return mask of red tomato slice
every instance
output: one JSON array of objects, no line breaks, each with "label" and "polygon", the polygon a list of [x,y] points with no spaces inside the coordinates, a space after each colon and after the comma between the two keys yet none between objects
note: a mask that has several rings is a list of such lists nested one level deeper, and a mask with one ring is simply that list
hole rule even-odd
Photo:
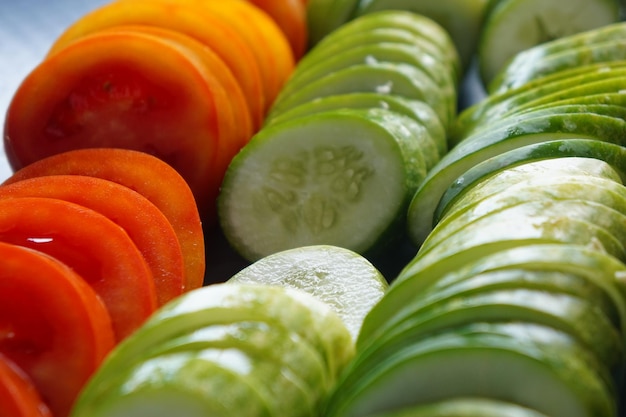
[{"label": "red tomato slice", "polygon": [[232,120],[227,93],[217,78],[210,77],[195,57],[160,38],[134,32],[98,32],[77,40],[42,62],[24,79],[14,96],[7,112],[5,128],[5,148],[11,167],[17,169],[51,155],[80,148],[108,147],[139,150],[155,155],[172,166],[185,178],[193,192],[200,210],[212,221],[215,216],[215,195],[220,185],[219,167],[224,163],[218,163],[220,142],[231,135]]},{"label": "red tomato slice", "polygon": [[177,2],[168,4],[150,1],[144,2],[134,0],[128,1],[117,0],[102,6],[83,16],[67,28],[52,45],[48,55],[53,55],[77,39],[105,29],[127,25],[142,25],[170,29],[184,34],[196,39],[218,54],[231,70],[244,92],[254,124],[255,129],[259,128],[263,122],[265,103],[263,80],[254,52],[238,32],[220,20],[213,17],[200,14],[195,8]]},{"label": "red tomato slice", "polygon": [[[109,312],[117,341],[120,341],[137,329],[155,310],[157,305],[155,288],[152,275],[146,262],[134,243],[122,228],[101,214],[76,204],[57,199],[33,197],[0,198],[0,241],[39,250],[63,262],[79,274],[95,291],[101,297]],[[55,295],[55,291],[51,291],[50,296]]]},{"label": "red tomato slice", "polygon": [[7,357],[0,353],[0,416],[9,417],[52,417],[49,407],[42,399],[34,384],[28,376],[14,363]]},{"label": "red tomato slice", "polygon": [[162,212],[152,203],[140,194],[118,183],[94,177],[71,175],[54,175],[27,179],[10,184],[0,185],[0,198],[17,197],[47,197],[68,201],[96,211],[105,216],[123,228],[143,255],[151,270],[154,279],[158,304],[160,306],[178,296],[183,292],[185,277],[182,251],[174,229]]},{"label": "red tomato slice", "polygon": [[125,149],[101,148],[92,148],[66,152],[48,157],[23,168],[16,172],[3,183],[8,184],[34,177],[50,175],[79,175],[102,178],[123,185],[141,194],[159,208],[172,225],[179,241],[183,254],[186,281],[184,291],[202,287],[206,268],[204,234],[202,225],[193,195],[184,179],[169,165],[157,158],[145,153]]},{"label": "red tomato slice", "polygon": [[0,330],[0,351],[28,375],[55,417],[66,417],[80,390],[114,346],[114,337],[107,309],[91,287],[79,276],[64,264],[44,254],[27,248],[0,242]]}]

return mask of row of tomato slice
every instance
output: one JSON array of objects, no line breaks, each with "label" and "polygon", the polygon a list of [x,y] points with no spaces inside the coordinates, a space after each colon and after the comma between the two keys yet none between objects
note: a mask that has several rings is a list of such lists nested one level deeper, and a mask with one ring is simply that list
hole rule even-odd
[{"label": "row of tomato slice", "polygon": [[189,183],[206,224],[216,224],[215,201],[225,171],[230,161],[260,127],[269,108],[305,50],[307,43],[306,0],[114,0],[78,19],[57,38],[42,62],[27,75],[13,97],[6,116],[5,148],[11,167],[15,170],[53,154],[84,147],[118,147],[148,152],[171,164]]},{"label": "row of tomato slice", "polygon": [[96,148],[63,153],[43,159],[16,172],[0,186],[0,322],[2,326],[0,345],[0,415],[17,417],[57,416],[66,416],[80,389],[111,349],[135,330],[160,306],[185,292],[203,286],[205,264],[204,239],[200,216],[192,193],[185,181],[172,167],[154,156],[132,150]]}]

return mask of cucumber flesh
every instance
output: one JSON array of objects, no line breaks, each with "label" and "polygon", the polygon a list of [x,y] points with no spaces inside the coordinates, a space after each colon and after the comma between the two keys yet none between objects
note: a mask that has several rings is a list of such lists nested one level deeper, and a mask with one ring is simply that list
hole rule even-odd
[{"label": "cucumber flesh", "polygon": [[259,132],[233,160],[226,173],[218,203],[221,224],[228,239],[237,251],[252,261],[273,253],[299,246],[319,244],[330,244],[352,250],[360,254],[376,252],[401,232],[409,198],[425,175],[426,169],[422,152],[410,133],[401,123],[406,120],[381,111],[352,109],[326,112],[271,125]]}]

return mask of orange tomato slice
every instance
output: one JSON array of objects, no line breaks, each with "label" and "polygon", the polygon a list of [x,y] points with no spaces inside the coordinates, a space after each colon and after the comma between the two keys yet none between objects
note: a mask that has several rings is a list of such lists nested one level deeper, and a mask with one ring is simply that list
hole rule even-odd
[{"label": "orange tomato slice", "polygon": [[180,32],[198,40],[217,54],[230,69],[241,87],[251,114],[254,128],[258,129],[263,121],[266,98],[263,93],[263,80],[254,53],[241,35],[229,25],[214,17],[201,15],[194,9],[183,3],[164,3],[149,1],[115,1],[102,6],[83,16],[67,28],[55,41],[49,51],[48,56],[55,54],[77,39],[101,30],[124,25],[136,25],[155,26]]},{"label": "orange tomato slice", "polygon": [[51,175],[81,175],[109,180],[127,187],[139,193],[156,206],[166,217],[174,229],[183,253],[185,284],[184,291],[202,287],[206,266],[204,236],[202,224],[193,195],[187,183],[170,165],[151,155],[141,152],[125,149],[103,148],[91,148],[65,152],[42,159],[19,170],[4,181],[4,185],[10,184],[30,178]]},{"label": "orange tomato slice", "polygon": [[7,357],[0,353],[0,416],[13,417],[52,417],[49,407],[42,399],[33,382],[20,368]]},{"label": "orange tomato slice", "polygon": [[[107,309],[91,287],[71,269],[57,260],[31,249],[0,242],[0,352],[18,366],[31,379],[39,394],[55,417],[66,417],[80,390],[114,346],[114,337]],[[34,393],[27,387],[22,386],[22,394],[32,398]],[[6,377],[6,363],[0,379],[10,378],[14,383],[21,384],[11,377]],[[17,414],[2,414],[10,417]]]},{"label": "orange tomato slice", "polygon": [[[187,0],[197,3],[210,14],[214,14],[244,35],[256,54],[266,86],[267,110],[278,94],[282,87],[293,71],[295,64],[295,58],[285,34],[272,18],[264,11],[244,0]],[[157,0],[168,2],[177,0]]]},{"label": "orange tomato slice", "polygon": [[296,61],[300,59],[306,52],[308,41],[308,31],[306,15],[306,2],[303,0],[246,0],[265,12],[274,20],[284,33],[290,45]]},{"label": "orange tomato slice", "polygon": [[182,250],[173,227],[161,211],[152,203],[140,194],[118,183],[94,177],[71,175],[50,175],[52,176],[36,177],[0,186],[0,198],[21,197],[39,197],[54,198],[71,202],[96,211],[110,219],[124,229],[140,251],[151,270],[155,285],[157,300],[159,306],[182,294],[185,282]]},{"label": "orange tomato slice", "polygon": [[215,196],[221,183],[220,167],[225,163],[218,163],[220,142],[230,137],[233,123],[227,92],[215,76],[210,76],[195,56],[165,40],[158,37],[133,31],[102,31],[81,38],[42,62],[26,78],[15,93],[7,112],[5,128],[5,149],[12,168],[17,169],[51,155],[79,148],[112,147],[132,149],[146,152],[157,156],[175,168],[186,179],[196,198],[196,202],[208,220],[215,220]]},{"label": "orange tomato slice", "polygon": [[[34,249],[52,256],[70,267],[90,285],[103,301],[109,313],[117,341],[121,341],[136,330],[157,308],[156,294],[152,274],[143,257],[133,242],[123,229],[109,219],[93,210],[63,200],[35,197],[0,198],[0,241]],[[56,291],[50,291],[48,295],[51,299],[57,296]]]}]

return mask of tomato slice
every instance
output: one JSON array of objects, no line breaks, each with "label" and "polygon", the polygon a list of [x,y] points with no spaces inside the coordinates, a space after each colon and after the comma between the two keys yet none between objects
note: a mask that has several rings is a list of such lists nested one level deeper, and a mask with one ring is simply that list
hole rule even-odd
[{"label": "tomato slice", "polygon": [[0,416],[13,417],[52,417],[49,407],[42,399],[33,382],[20,368],[7,357],[0,353]]},{"label": "tomato slice", "polygon": [[124,1],[118,0],[102,6],[84,15],[69,27],[56,39],[49,52],[48,56],[55,54],[77,39],[101,30],[126,25],[140,25],[160,27],[183,33],[200,41],[217,54],[231,70],[244,92],[255,130],[259,128],[263,122],[266,97],[263,93],[263,80],[253,50],[237,31],[219,19],[201,14],[194,8],[184,3],[180,4],[175,3],[165,4],[149,1]]},{"label": "tomato slice", "polygon": [[96,211],[105,216],[123,228],[141,252],[151,270],[155,285],[159,306],[183,293],[185,280],[182,250],[173,227],[161,211],[145,197],[129,188],[114,182],[94,177],[71,175],[53,175],[27,179],[10,184],[0,185],[0,198],[17,197],[41,197],[54,198],[71,202]]},{"label": "tomato slice", "polygon": [[306,52],[308,40],[308,32],[306,16],[306,2],[302,0],[246,0],[248,1],[267,13],[278,25],[281,28],[290,44],[295,59],[299,60]]},{"label": "tomato slice", "polygon": [[[239,0],[224,1],[220,0],[187,0],[196,3],[205,10],[207,15],[215,15],[230,25],[243,35],[255,53],[260,66],[263,77],[265,81],[267,102],[266,106],[270,107],[286,81],[293,71],[295,64],[295,59],[289,43],[283,31],[269,15],[247,1]],[[169,2],[177,0],[158,0],[162,2]]]},{"label": "tomato slice", "polygon": [[[107,309],[91,287],[71,269],[57,260],[34,250],[0,242],[0,352],[18,366],[33,382],[38,392],[55,417],[66,417],[80,390],[114,346],[114,337]],[[24,388],[23,395],[33,398],[30,388]],[[1,378],[5,389],[6,373],[6,367]],[[1,414],[14,417],[20,414]]]},{"label": "tomato slice", "polygon": [[188,185],[176,170],[166,163],[149,154],[125,149],[103,148],[92,148],[66,152],[45,158],[19,170],[4,181],[4,185],[30,178],[51,175],[80,175],[100,178],[123,185],[139,193],[159,208],[171,224],[178,238],[183,254],[186,281],[184,292],[203,286],[206,264],[204,234],[203,227],[193,195]]},{"label": "tomato slice", "polygon": [[219,143],[231,136],[232,118],[227,93],[216,77],[210,77],[195,57],[159,37],[130,32],[99,32],[79,39],[41,63],[25,78],[12,99],[7,114],[5,128],[5,149],[12,168],[17,169],[50,155],[81,148],[110,147],[133,149],[153,154],[171,165],[185,178],[193,192],[200,210],[210,219],[215,219],[215,195],[220,184],[219,165]]},{"label": "tomato slice", "polygon": [[[117,341],[121,341],[139,327],[155,310],[157,305],[155,288],[152,275],[146,262],[134,243],[122,228],[98,212],[67,201],[49,198],[33,197],[0,198],[0,241],[31,248],[47,254],[63,262],[79,274],[95,291],[102,299],[110,314]],[[56,296],[53,290],[49,296]]]}]

